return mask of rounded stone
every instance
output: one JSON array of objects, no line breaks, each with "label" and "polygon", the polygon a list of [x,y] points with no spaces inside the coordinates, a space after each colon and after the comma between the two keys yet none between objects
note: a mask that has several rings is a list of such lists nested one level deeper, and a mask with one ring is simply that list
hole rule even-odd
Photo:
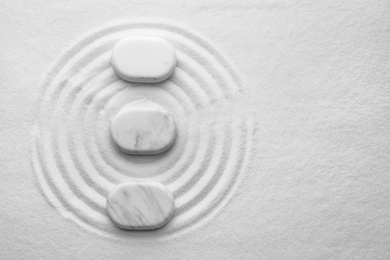
[{"label": "rounded stone", "polygon": [[158,182],[153,182],[149,181],[139,182],[134,181],[117,185],[109,194],[107,199],[106,208],[109,217],[116,226],[123,229],[136,230],[147,230],[159,228],[164,225],[173,217],[175,208],[174,199],[173,195],[166,186]]},{"label": "rounded stone", "polygon": [[164,152],[172,146],[176,139],[177,132],[176,125],[173,118],[168,111],[159,105],[145,99],[134,101],[124,106],[112,119],[110,129],[112,139],[121,151],[130,154],[156,154]]},{"label": "rounded stone", "polygon": [[111,57],[111,62],[116,74],[123,79],[132,82],[146,82],[150,83],[163,81],[172,75],[176,66],[177,60],[175,51],[171,44],[162,38],[145,36],[133,36],[122,39],[114,46]]}]

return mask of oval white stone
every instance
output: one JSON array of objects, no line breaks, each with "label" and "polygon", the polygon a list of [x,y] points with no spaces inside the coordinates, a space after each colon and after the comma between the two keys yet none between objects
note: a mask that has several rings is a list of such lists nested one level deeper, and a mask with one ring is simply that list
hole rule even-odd
[{"label": "oval white stone", "polygon": [[122,151],[129,154],[155,154],[163,152],[172,146],[176,139],[176,125],[172,116],[164,108],[153,102],[143,99],[128,103],[114,117],[111,121],[111,125],[110,129],[112,138],[119,148]]},{"label": "oval white stone", "polygon": [[156,182],[130,182],[117,185],[108,195],[106,207],[107,212],[110,218],[117,227],[125,229],[138,230],[142,230],[155,229],[160,227],[167,223],[173,216],[175,208],[174,197],[167,187],[160,183]]},{"label": "oval white stone", "polygon": [[112,53],[111,60],[114,70],[118,76],[125,80],[133,82],[160,82],[171,76],[176,66],[177,61],[174,49],[170,43],[163,39],[157,37],[137,36],[122,38],[114,47]]}]

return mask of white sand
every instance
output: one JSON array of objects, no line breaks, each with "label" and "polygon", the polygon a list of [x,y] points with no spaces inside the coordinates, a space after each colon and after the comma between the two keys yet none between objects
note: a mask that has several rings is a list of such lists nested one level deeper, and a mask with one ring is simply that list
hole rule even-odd
[{"label": "white sand", "polygon": [[[384,259],[390,258],[390,206],[389,152],[390,48],[389,1],[327,1],[323,4],[298,1],[211,1],[198,1],[185,4],[179,1],[114,1],[109,4],[99,1],[35,2],[5,0],[0,6],[2,28],[0,32],[2,133],[0,163],[2,167],[1,242],[0,259],[121,259],[128,257],[139,259]],[[144,97],[162,105],[173,114],[178,126],[178,140],[167,153],[154,156],[136,157],[119,153],[109,138],[109,120],[125,103]],[[176,215],[167,226],[152,232],[125,232],[114,227],[104,211],[106,194],[114,185],[133,178],[148,178],[163,182],[173,191],[176,201]],[[178,54],[178,67],[170,80],[152,86],[125,82],[115,75],[109,63],[110,49],[123,36],[140,34],[163,37],[173,44]]]}]

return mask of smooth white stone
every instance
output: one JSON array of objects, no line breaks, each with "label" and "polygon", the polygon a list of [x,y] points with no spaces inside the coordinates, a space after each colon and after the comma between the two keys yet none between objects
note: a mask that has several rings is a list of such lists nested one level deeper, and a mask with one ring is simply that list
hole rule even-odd
[{"label": "smooth white stone", "polygon": [[107,200],[106,209],[109,216],[113,222],[117,227],[125,229],[140,230],[156,229],[164,225],[173,217],[175,208],[174,197],[167,187],[160,183],[156,182],[130,182],[117,185],[109,194]]},{"label": "smooth white stone", "polygon": [[163,39],[156,37],[136,36],[138,37],[126,37],[119,41],[114,47],[112,53],[111,60],[114,70],[118,76],[125,80],[133,82],[160,82],[171,76],[176,66],[177,60],[174,49],[170,43]]},{"label": "smooth white stone", "polygon": [[172,116],[164,108],[157,104],[146,99],[142,99],[130,103],[123,107],[114,117],[111,121],[111,125],[110,129],[112,138],[119,148],[122,151],[129,154],[157,154],[163,152],[172,146],[176,139],[176,125]]}]

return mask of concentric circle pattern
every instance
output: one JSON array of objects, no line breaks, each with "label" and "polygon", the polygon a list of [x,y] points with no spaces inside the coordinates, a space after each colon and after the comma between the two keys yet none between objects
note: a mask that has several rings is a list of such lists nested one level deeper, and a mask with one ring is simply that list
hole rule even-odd
[{"label": "concentric circle pattern", "polygon": [[[229,202],[244,172],[249,158],[253,125],[250,113],[244,114],[238,112],[247,100],[239,75],[225,57],[202,36],[172,22],[139,20],[131,22],[118,23],[96,30],[66,50],[45,77],[41,87],[31,148],[31,159],[38,185],[46,199],[64,216],[86,229],[107,237],[125,237],[150,236],[151,232],[126,232],[115,227],[110,221],[105,211],[106,196],[116,184],[133,179],[148,179],[162,182],[174,193],[176,207],[175,217],[166,226],[153,232],[153,236],[170,236],[196,228],[213,216]],[[123,154],[116,149],[109,136],[110,119],[124,104],[140,98],[146,98],[166,108],[174,117],[178,127],[178,138],[174,146],[166,153],[152,156],[134,156]],[[178,65],[172,77],[162,83],[152,84],[137,84],[124,81],[116,76],[110,64],[110,53],[115,43],[123,37],[132,35],[150,35],[166,38],[177,51]]]}]

